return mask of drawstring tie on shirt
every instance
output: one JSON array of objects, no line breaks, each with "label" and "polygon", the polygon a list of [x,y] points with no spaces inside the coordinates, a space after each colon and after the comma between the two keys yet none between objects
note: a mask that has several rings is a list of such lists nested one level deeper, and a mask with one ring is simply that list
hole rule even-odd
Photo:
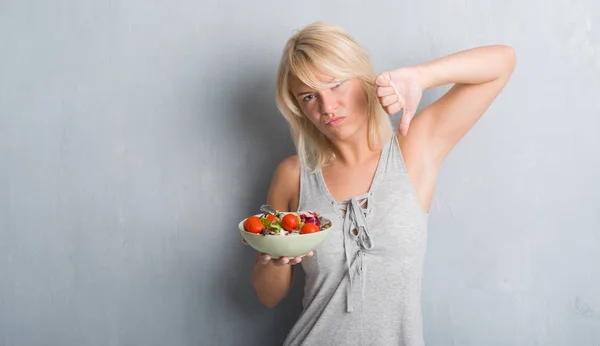
[{"label": "drawstring tie on shirt", "polygon": [[[353,312],[352,298],[353,288],[353,279],[354,273],[360,277],[361,283],[361,291],[364,286],[364,273],[366,265],[364,259],[365,254],[364,250],[372,249],[373,245],[373,241],[370,233],[368,229],[365,215],[357,197],[352,197],[348,202],[346,206],[343,233],[343,240],[346,260],[348,280],[349,283],[346,289],[347,307],[347,312]],[[359,248],[351,260],[350,245],[350,240],[355,240]],[[367,202],[369,195],[363,201],[363,203]]]}]

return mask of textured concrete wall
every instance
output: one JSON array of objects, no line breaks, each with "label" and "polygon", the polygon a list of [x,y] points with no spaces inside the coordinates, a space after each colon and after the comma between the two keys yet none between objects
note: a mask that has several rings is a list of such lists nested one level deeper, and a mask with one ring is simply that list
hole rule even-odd
[{"label": "textured concrete wall", "polygon": [[[293,152],[286,125],[273,106],[275,71],[284,41],[297,29],[315,20],[327,20],[343,26],[370,49],[377,71],[417,63],[477,45],[504,43],[516,48],[519,65],[503,93],[469,135],[453,150],[442,170],[432,210],[423,302],[428,345],[595,346],[600,344],[600,182],[600,96],[600,4],[591,0],[418,1],[352,2],[341,1],[265,2],[217,1],[2,1],[0,9],[0,346],[62,345],[279,345],[300,311],[301,278],[284,304],[270,311],[257,302],[249,282],[254,253],[241,245],[236,228],[238,220],[261,206],[276,162]],[[423,106],[442,93],[444,87],[426,92]]]}]

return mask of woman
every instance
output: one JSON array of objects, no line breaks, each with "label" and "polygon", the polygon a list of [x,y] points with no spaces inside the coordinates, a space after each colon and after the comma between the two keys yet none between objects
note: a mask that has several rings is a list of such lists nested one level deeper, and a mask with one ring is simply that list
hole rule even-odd
[{"label": "woman", "polygon": [[[340,28],[324,23],[314,23],[295,34],[285,46],[278,73],[276,98],[279,109],[289,124],[298,154],[282,161],[276,169],[268,194],[268,204],[281,211],[313,210],[332,220],[334,225],[327,242],[305,258],[283,258],[271,261],[269,254],[259,254],[252,276],[253,285],[260,301],[269,307],[274,307],[285,297],[292,283],[294,264],[302,263],[306,276],[302,314],[285,341],[285,345],[424,345],[420,302],[422,273],[429,211],[439,169],[446,155],[475,124],[506,84],[515,66],[515,52],[508,46],[489,46],[467,50],[416,66],[400,68],[375,76],[367,51]],[[424,90],[447,84],[454,84],[448,92],[413,118]],[[388,114],[394,114],[403,110],[398,132],[393,130]]]}]

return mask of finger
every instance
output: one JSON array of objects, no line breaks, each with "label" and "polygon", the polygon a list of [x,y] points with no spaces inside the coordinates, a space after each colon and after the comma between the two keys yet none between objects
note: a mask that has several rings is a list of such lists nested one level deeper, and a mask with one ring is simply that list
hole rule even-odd
[{"label": "finger", "polygon": [[375,83],[378,86],[386,87],[390,85],[390,80],[391,80],[389,72],[383,72],[376,78]]},{"label": "finger", "polygon": [[407,124],[400,124],[399,127],[399,131],[402,136],[406,136],[408,132],[409,125]]},{"label": "finger", "polygon": [[396,94],[395,93],[395,89],[394,88],[390,86],[385,86],[387,87],[378,87],[377,90],[377,96],[379,97],[383,97]]},{"label": "finger", "polygon": [[244,245],[248,245],[247,241],[243,238],[242,237],[242,242]]},{"label": "finger", "polygon": [[274,261],[274,264],[277,266],[282,266],[286,265],[290,262],[288,258],[286,257],[282,257]]},{"label": "finger", "polygon": [[290,264],[297,264],[301,262],[302,260],[303,259],[299,256],[298,256],[294,257],[294,258],[290,260]]},{"label": "finger", "polygon": [[414,116],[416,112],[417,108],[420,98],[415,92],[410,92],[408,96],[407,97],[405,104],[405,111],[408,115],[408,121],[410,121]]},{"label": "finger", "polygon": [[402,108],[402,104],[398,102],[397,102],[385,108],[386,112],[390,115],[393,115],[399,112]]},{"label": "finger", "polygon": [[413,107],[415,106],[411,100],[409,100],[411,99],[407,100],[407,104],[405,105],[403,114],[399,125],[399,129],[400,133],[404,136],[406,136],[408,131],[409,125],[415,113],[415,109]]},{"label": "finger", "polygon": [[310,258],[314,255],[313,251],[311,251],[305,255],[306,258]]},{"label": "finger", "polygon": [[407,134],[410,122],[411,118],[412,120],[412,115],[409,113],[405,111],[401,118],[401,120],[399,124],[399,132],[400,132],[402,136],[406,136]]},{"label": "finger", "polygon": [[259,256],[259,262],[262,264],[266,264],[271,260],[271,256],[267,254],[263,254]]},{"label": "finger", "polygon": [[394,94],[380,98],[380,102],[383,107],[386,107],[394,103],[399,101],[399,99],[398,95]]}]

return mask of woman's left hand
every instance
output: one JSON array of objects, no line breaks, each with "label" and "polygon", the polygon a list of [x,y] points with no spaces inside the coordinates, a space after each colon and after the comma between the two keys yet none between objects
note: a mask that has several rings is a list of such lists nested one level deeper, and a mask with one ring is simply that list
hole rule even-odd
[{"label": "woman's left hand", "polygon": [[380,102],[385,111],[391,116],[402,109],[403,113],[398,129],[403,137],[407,134],[410,122],[415,114],[422,97],[423,89],[421,77],[416,67],[407,67],[381,73],[376,79],[377,93]]}]

